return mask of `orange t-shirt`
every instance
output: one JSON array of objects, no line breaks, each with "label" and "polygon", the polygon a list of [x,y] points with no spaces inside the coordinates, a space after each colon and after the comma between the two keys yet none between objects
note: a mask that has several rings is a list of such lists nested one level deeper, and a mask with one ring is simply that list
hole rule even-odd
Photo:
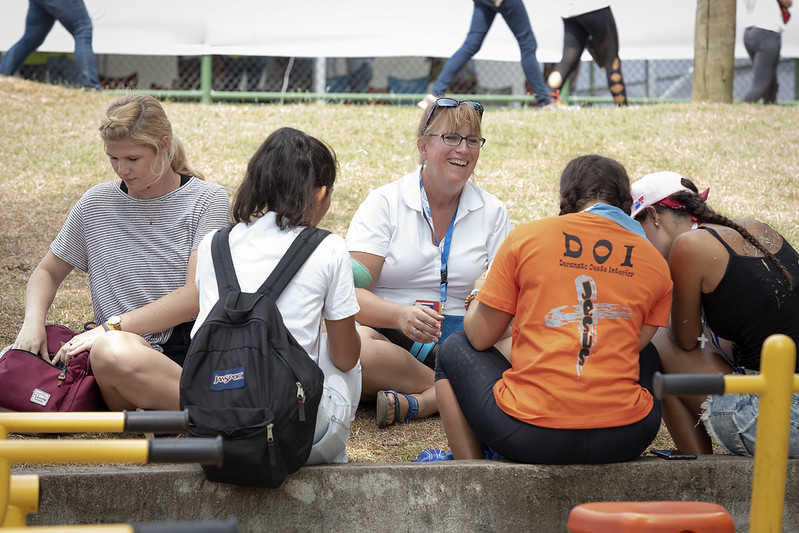
[{"label": "orange t-shirt", "polygon": [[641,325],[667,326],[671,303],[672,284],[667,263],[647,240],[603,216],[590,213],[578,213],[534,221],[514,229],[501,246],[477,298],[480,302],[513,315],[511,366],[493,388],[498,406],[510,416],[537,426],[570,429],[626,426],[642,419],[651,411],[653,400],[648,391],[639,385],[639,346]]}]

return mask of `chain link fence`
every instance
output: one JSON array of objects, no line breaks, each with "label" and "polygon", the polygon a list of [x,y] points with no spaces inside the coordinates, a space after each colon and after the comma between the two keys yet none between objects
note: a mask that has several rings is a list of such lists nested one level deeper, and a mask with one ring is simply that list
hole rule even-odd
[{"label": "chain link fence", "polygon": [[[228,56],[199,57],[100,55],[98,60],[102,84],[109,89],[134,89],[155,92],[167,96],[197,98],[203,90],[215,99],[268,101],[282,99],[318,98],[324,93],[329,101],[390,103],[410,105],[427,92],[447,58],[409,57],[348,58],[315,58]],[[693,69],[692,60],[622,60],[622,70],[628,98],[632,102],[655,102],[686,101],[691,99]],[[485,102],[507,105],[532,103],[519,62],[472,60],[462,70],[449,90],[451,94],[484,95]],[[78,74],[70,55],[36,52],[20,70],[19,75],[36,81],[77,86]],[[574,104],[612,105],[605,74],[595,63],[584,61],[570,81],[569,96]],[[798,59],[781,59],[778,69],[778,102],[795,102],[799,99],[797,81],[799,74]],[[733,100],[742,100],[751,82],[751,60],[736,59]],[[545,75],[554,65],[542,64]]]}]

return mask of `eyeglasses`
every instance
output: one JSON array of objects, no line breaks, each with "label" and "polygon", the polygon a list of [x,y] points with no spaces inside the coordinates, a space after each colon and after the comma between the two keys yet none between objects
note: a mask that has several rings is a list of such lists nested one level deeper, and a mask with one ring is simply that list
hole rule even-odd
[{"label": "eyeglasses", "polygon": [[428,136],[439,136],[446,145],[456,147],[460,145],[463,140],[466,140],[467,147],[473,149],[480,149],[485,143],[487,139],[471,135],[466,137],[464,137],[456,133],[429,133]]},{"label": "eyeglasses", "polygon": [[461,103],[465,103],[474,108],[480,118],[482,118],[484,110],[483,105],[478,102],[471,100],[457,100],[457,99],[442,97],[444,98],[438,98],[432,105],[430,113],[427,118],[424,128],[426,129],[429,125],[434,114],[436,108],[441,107],[456,107]]}]

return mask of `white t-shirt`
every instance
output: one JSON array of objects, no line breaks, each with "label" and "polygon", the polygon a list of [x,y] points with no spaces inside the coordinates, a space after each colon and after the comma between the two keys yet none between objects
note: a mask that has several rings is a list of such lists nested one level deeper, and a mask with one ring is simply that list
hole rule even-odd
[{"label": "white t-shirt", "polygon": [[570,18],[611,6],[609,0],[561,0],[561,18]]},{"label": "white t-shirt", "polygon": [[[351,262],[343,238],[332,233],[322,241],[286,288],[277,301],[284,323],[298,342],[314,360],[319,360],[322,319],[339,320],[355,315],[359,310],[355,294]],[[279,229],[273,212],[269,212],[261,218],[248,224],[240,223],[233,228],[229,236],[230,247],[237,278],[242,292],[255,292],[272,271],[303,227],[290,228],[284,231]],[[199,245],[195,280],[200,294],[200,311],[191,334],[193,336],[217,301],[219,296],[211,253],[212,232]]]},{"label": "white t-shirt", "polygon": [[[386,300],[405,305],[412,305],[416,299],[440,301],[441,255],[443,243],[438,247],[432,242],[430,229],[423,215],[419,182],[420,168],[398,180],[380,187],[370,193],[354,214],[345,241],[350,252],[363,252],[386,258],[373,290],[374,294]],[[448,278],[446,314],[464,315],[464,300],[472,290],[476,279],[485,272],[511,227],[506,207],[500,200],[468,181],[462,192],[455,221],[448,261]]]},{"label": "white t-shirt", "polygon": [[755,27],[780,33],[784,30],[784,27],[781,10],[777,0],[741,0],[738,11],[740,14],[739,20],[743,28]]}]

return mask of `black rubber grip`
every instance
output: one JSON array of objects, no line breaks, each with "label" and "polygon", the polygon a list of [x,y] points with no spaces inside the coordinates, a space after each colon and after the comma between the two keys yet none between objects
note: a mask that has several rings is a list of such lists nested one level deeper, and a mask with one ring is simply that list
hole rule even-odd
[{"label": "black rubber grip", "polygon": [[655,396],[660,399],[667,395],[694,395],[713,394],[717,395],[724,394],[725,387],[723,374],[714,375],[710,374],[672,374],[664,375],[659,372],[655,372],[653,379],[653,387]]},{"label": "black rubber grip", "polygon": [[131,523],[130,525],[135,533],[236,533],[238,530],[238,524],[236,518],[231,518],[225,521],[193,522],[182,521],[176,522],[155,522]]},{"label": "black rubber grip", "polygon": [[195,463],[222,466],[222,437],[218,436],[214,438],[183,438],[153,439],[149,440],[149,453],[148,462],[155,463]]},{"label": "black rubber grip", "polygon": [[124,432],[146,433],[144,432],[159,433],[177,433],[186,431],[188,424],[188,411],[125,411]]}]

